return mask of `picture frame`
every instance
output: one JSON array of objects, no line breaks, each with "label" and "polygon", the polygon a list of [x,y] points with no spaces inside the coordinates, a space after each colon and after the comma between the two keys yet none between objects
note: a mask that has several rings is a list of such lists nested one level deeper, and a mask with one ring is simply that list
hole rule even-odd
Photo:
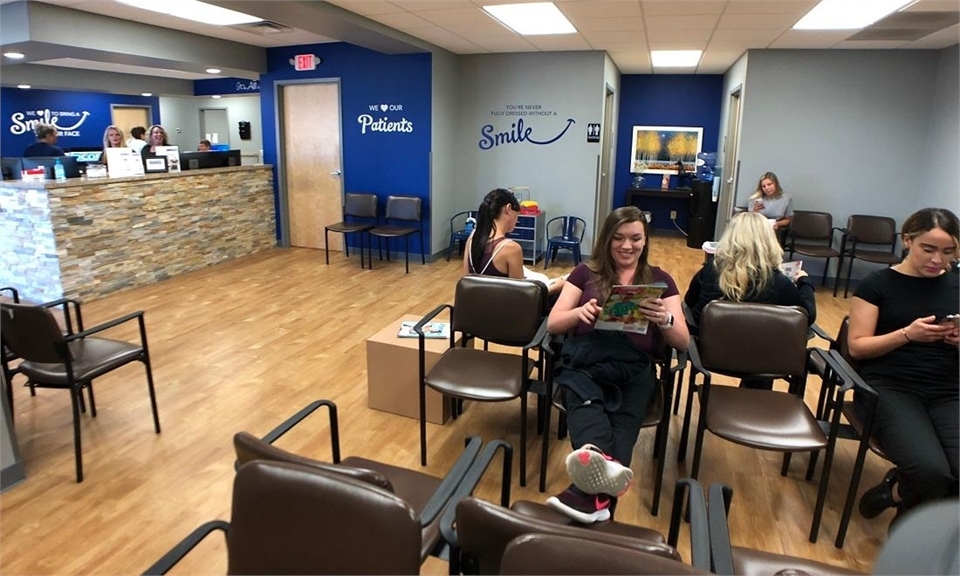
[{"label": "picture frame", "polygon": [[167,156],[145,156],[145,173],[160,173],[168,171],[167,162]]},{"label": "picture frame", "polygon": [[[695,172],[697,155],[702,149],[703,127],[657,126],[633,126],[630,167],[632,173],[678,174],[677,161],[681,161],[686,172]],[[641,165],[645,163],[646,169]]]}]

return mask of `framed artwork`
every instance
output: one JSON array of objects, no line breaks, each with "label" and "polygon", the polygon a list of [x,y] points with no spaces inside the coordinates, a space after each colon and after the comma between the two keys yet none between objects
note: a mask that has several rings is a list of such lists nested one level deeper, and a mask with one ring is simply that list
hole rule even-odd
[{"label": "framed artwork", "polygon": [[632,150],[631,173],[678,174],[677,161],[681,162],[687,172],[694,172],[697,154],[702,150],[703,127],[651,126],[634,126],[633,130],[631,152]]}]

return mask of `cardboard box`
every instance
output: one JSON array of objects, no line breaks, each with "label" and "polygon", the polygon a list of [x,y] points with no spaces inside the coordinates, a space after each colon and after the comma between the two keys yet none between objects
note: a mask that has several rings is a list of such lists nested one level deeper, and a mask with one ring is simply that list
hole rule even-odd
[{"label": "cardboard box", "polygon": [[[381,410],[419,420],[419,338],[399,338],[397,334],[403,321],[418,321],[421,317],[414,315],[404,315],[388,325],[367,340],[368,407]],[[426,416],[428,422],[443,424],[450,418],[450,406],[437,391],[426,388]],[[426,368],[428,372],[449,346],[449,339],[426,339]]]}]

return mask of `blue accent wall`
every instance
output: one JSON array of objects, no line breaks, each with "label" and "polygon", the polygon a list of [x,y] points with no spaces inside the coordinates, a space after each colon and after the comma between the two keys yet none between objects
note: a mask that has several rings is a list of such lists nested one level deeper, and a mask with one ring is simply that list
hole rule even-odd
[{"label": "blue accent wall", "polygon": [[[429,244],[431,121],[431,54],[386,55],[345,43],[330,43],[314,45],[267,49],[268,72],[260,78],[263,130],[264,162],[277,165],[278,144],[276,140],[276,83],[284,80],[340,79],[344,192],[374,192],[380,197],[380,214],[384,213],[387,195],[417,196],[423,199],[422,221],[424,241]],[[314,71],[296,71],[290,61],[295,55],[310,53],[322,59]],[[419,241],[414,235],[411,239],[411,252],[422,252]],[[278,234],[281,226],[278,207]],[[401,243],[394,249],[402,249]]]},{"label": "blue accent wall", "polygon": [[[715,152],[717,147],[722,103],[723,75],[622,75],[618,124],[616,171],[614,182],[613,207],[623,206],[633,176],[630,172],[631,162],[632,129],[634,125],[703,127],[702,152]],[[653,212],[653,228],[674,229],[669,217],[669,211],[674,210],[678,211],[677,224],[686,230],[687,216],[687,203],[680,201],[646,199],[642,209]],[[661,174],[647,174],[644,188],[660,188]],[[671,188],[676,186],[676,176],[671,176]]]},{"label": "blue accent wall", "polygon": [[37,140],[33,131],[38,122],[56,124],[60,131],[57,145],[62,148],[102,146],[104,129],[111,124],[111,104],[146,106],[151,106],[154,124],[160,122],[159,98],[105,93],[8,88],[0,88],[0,113],[2,117],[2,135],[0,139],[0,153],[6,157],[19,157],[26,147]]}]

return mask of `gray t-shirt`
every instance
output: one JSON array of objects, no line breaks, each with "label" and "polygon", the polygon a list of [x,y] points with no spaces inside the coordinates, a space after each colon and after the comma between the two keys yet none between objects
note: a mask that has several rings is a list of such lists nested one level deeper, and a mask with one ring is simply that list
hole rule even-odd
[{"label": "gray t-shirt", "polygon": [[788,194],[784,193],[778,198],[773,198],[765,196],[761,197],[764,207],[759,211],[765,218],[775,219],[792,218],[794,212],[792,199]]}]

